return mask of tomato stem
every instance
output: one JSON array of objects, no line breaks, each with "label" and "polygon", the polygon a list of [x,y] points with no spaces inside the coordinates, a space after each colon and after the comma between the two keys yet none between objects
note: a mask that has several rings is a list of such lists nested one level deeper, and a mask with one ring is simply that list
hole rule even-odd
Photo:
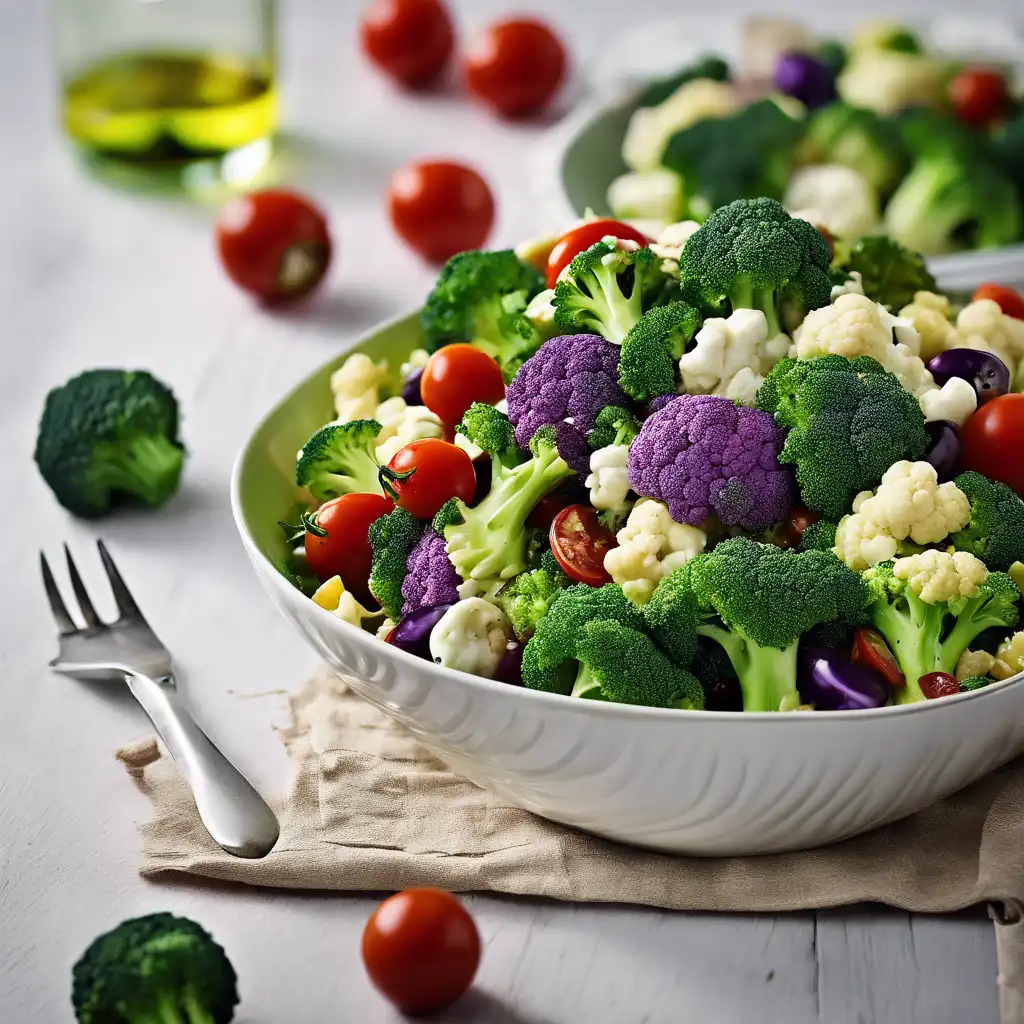
[{"label": "tomato stem", "polygon": [[397,504],[399,500],[399,494],[398,489],[393,485],[402,483],[411,478],[416,473],[416,468],[401,472],[393,470],[385,466],[381,466],[379,472],[379,479],[382,487],[388,497]]}]

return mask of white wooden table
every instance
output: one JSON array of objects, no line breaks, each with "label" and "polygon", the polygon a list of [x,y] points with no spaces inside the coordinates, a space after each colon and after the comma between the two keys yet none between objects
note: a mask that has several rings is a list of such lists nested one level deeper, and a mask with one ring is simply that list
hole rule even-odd
[{"label": "white wooden table", "polygon": [[[210,211],[180,202],[116,194],[88,180],[68,158],[57,130],[44,4],[0,0],[0,243],[0,537],[0,1022],[48,1024],[69,1020],[69,966],[93,936],[127,916],[164,909],[196,917],[226,945],[241,977],[243,1024],[395,1021],[364,978],[357,943],[374,898],[231,891],[205,886],[143,883],[136,874],[136,824],[149,810],[110,754],[148,730],[127,692],[83,686],[47,673],[55,638],[38,580],[37,549],[71,541],[93,584],[101,583],[91,541],[102,530],[147,614],[177,656],[193,703],[229,752],[268,791],[283,786],[287,762],[272,727],[284,717],[283,691],[301,685],[315,659],[258,588],[231,523],[226,487],[232,459],[258,417],[286,388],[377,321],[412,305],[427,291],[432,273],[399,248],[383,218],[380,196],[392,169],[424,153],[466,156],[485,170],[501,198],[497,241],[508,243],[542,226],[529,200],[523,161],[538,129],[497,124],[456,98],[402,99],[368,72],[354,52],[355,2],[288,0],[282,26],[287,178],[329,209],[341,256],[319,303],[300,314],[270,316],[253,308],[226,282],[213,257]],[[981,914],[943,920],[867,910],[771,917],[688,915],[479,897],[469,899],[487,944],[477,992],[447,1018],[489,1024],[631,1024],[691,1021],[701,1024],[905,1022],[993,1024],[997,1019],[994,938]],[[172,384],[181,400],[190,455],[182,490],[165,512],[119,515],[97,527],[74,522],[55,505],[30,462],[36,424],[46,390],[78,371],[97,365],[147,367]],[[541,5],[572,31],[580,62],[615,31],[615,4],[562,0]],[[463,0],[454,5],[471,25],[502,10],[500,0]],[[667,13],[672,4],[644,3],[644,12]]]}]

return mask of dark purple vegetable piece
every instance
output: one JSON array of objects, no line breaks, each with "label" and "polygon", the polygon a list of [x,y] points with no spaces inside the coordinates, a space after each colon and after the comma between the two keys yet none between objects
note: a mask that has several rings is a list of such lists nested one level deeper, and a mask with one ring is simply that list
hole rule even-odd
[{"label": "dark purple vegetable piece", "polygon": [[839,651],[826,648],[809,648],[801,651],[798,678],[798,687],[803,699],[821,710],[856,710],[874,708],[884,706],[892,692],[881,673],[853,663]]},{"label": "dark purple vegetable piece", "polygon": [[953,377],[959,377],[971,384],[977,395],[979,406],[992,399],[1007,394],[1010,389],[1010,373],[1004,362],[991,352],[964,348],[954,348],[941,353],[933,358],[928,364],[929,370],[940,387]]},{"label": "dark purple vegetable piece", "polygon": [[743,703],[742,692],[738,680],[722,674],[706,687],[705,696],[705,706],[708,711],[743,712]]},{"label": "dark purple vegetable piece", "polygon": [[452,605],[447,604],[430,607],[420,608],[404,618],[392,632],[388,638],[388,642],[416,656],[429,659],[429,640],[431,631],[444,614]]},{"label": "dark purple vegetable piece", "polygon": [[808,54],[798,53],[786,53],[779,58],[775,70],[774,81],[779,91],[798,100],[811,110],[825,106],[836,98],[835,76],[830,68],[822,61]]},{"label": "dark purple vegetable piece", "polygon": [[500,661],[494,678],[498,681],[517,686],[523,685],[522,674],[522,664],[525,645],[516,643],[512,645]]},{"label": "dark purple vegetable piece", "polygon": [[932,421],[925,424],[925,428],[929,438],[929,443],[926,459],[937,471],[939,483],[951,480],[960,472],[963,453],[963,446],[957,426],[949,421]]},{"label": "dark purple vegetable piece", "polygon": [[417,368],[411,371],[404,384],[401,396],[409,406],[418,406],[423,404],[420,385],[423,369]]}]

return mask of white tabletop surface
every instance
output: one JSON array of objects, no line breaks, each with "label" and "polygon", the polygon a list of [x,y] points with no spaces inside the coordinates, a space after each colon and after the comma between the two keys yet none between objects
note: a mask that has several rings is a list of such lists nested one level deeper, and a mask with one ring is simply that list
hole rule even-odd
[{"label": "white tabletop surface", "polygon": [[[396,1021],[397,1017],[370,989],[357,954],[361,929],[376,901],[370,896],[303,895],[145,882],[138,877],[136,824],[148,811],[111,751],[149,731],[127,692],[87,687],[47,673],[55,637],[38,580],[38,547],[57,557],[62,540],[72,543],[91,583],[101,581],[91,542],[101,531],[158,632],[176,654],[191,701],[226,749],[267,792],[283,787],[288,763],[272,729],[285,712],[283,697],[264,694],[300,686],[316,659],[262,593],[236,536],[228,505],[228,474],[235,454],[261,413],[295,382],[377,321],[412,306],[427,290],[433,274],[400,248],[384,221],[380,198],[389,174],[407,159],[428,154],[463,156],[484,169],[501,199],[495,241],[509,243],[541,227],[523,166],[538,127],[500,125],[455,97],[401,98],[364,67],[354,45],[355,2],[288,0],[282,26],[287,180],[315,196],[330,214],[340,257],[318,302],[301,313],[272,316],[257,310],[226,282],[211,250],[211,209],[112,192],[86,178],[68,157],[57,129],[44,3],[0,0],[0,306],[6,313],[0,337],[0,694],[0,1022],[52,1024],[70,1020],[70,965],[93,937],[125,917],[163,909],[194,916],[227,947],[241,979],[241,1024]],[[493,1024],[661,1024],[782,1024],[922,1021],[991,1024],[997,1020],[994,938],[982,914],[946,919],[860,909],[773,917],[668,914],[642,909],[554,905],[534,901],[470,897],[486,945],[477,990],[445,1019]],[[148,368],[169,382],[180,397],[190,455],[181,492],[161,513],[120,515],[97,526],[73,521],[56,506],[30,462],[35,427],[46,390],[78,371],[100,365]],[[570,32],[580,63],[613,36],[618,3],[536,2]],[[453,5],[468,26],[482,23],[506,7],[497,0],[464,0]],[[662,15],[675,5],[649,2],[629,7]]]}]

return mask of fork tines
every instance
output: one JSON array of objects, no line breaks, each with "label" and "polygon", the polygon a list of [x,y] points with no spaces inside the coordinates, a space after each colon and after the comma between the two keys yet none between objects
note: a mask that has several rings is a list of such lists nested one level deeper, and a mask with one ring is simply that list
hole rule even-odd
[{"label": "fork tines", "polygon": [[[142,620],[142,615],[103,541],[98,539],[97,544],[100,557],[114,596],[121,620]],[[78,627],[68,611],[54,577],[45,554],[40,551],[40,562],[45,591],[55,620],[62,635],[78,632]],[[85,586],[68,546],[64,543],[64,548],[70,580],[78,605],[87,628],[95,628],[103,626]]]}]

